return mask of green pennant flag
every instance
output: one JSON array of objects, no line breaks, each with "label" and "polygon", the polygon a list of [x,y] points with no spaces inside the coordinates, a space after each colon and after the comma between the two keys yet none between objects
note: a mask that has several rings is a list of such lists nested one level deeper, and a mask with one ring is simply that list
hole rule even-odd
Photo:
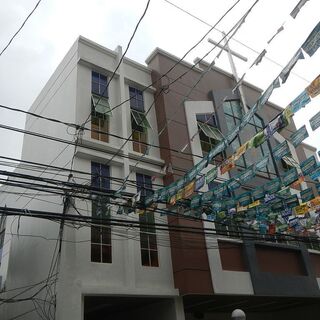
[{"label": "green pennant flag", "polygon": [[273,149],[273,153],[275,160],[281,160],[283,156],[284,156],[291,152],[290,151],[287,141],[285,141],[281,143],[276,145],[277,146]]},{"label": "green pennant flag", "polygon": [[207,204],[211,203],[212,199],[214,195],[212,190],[211,190],[207,192],[205,192],[202,196],[202,204]]},{"label": "green pennant flag", "polygon": [[261,160],[260,160],[256,163],[255,168],[255,170],[259,171],[263,171],[261,170],[263,169],[268,165],[269,159],[269,155],[264,156]]},{"label": "green pennant flag", "polygon": [[190,208],[194,209],[195,208],[199,207],[201,202],[201,196],[199,195],[196,196],[191,199],[190,206]]},{"label": "green pennant flag", "polygon": [[274,179],[264,185],[264,189],[266,193],[271,194],[275,193],[280,190],[281,186],[281,182],[279,178],[274,178]]},{"label": "green pennant flag", "polygon": [[299,206],[299,202],[298,198],[296,194],[290,196],[285,199],[285,204],[286,204],[288,208],[293,208],[297,206]]},{"label": "green pennant flag", "polygon": [[291,133],[290,139],[295,148],[296,147],[305,139],[309,136],[305,125],[302,127],[292,134]]},{"label": "green pennant flag", "polygon": [[216,179],[218,171],[217,167],[215,167],[213,168],[206,173],[206,183],[208,184],[215,179]]},{"label": "green pennant flag", "polygon": [[263,187],[259,187],[255,188],[252,192],[252,196],[254,201],[264,198],[264,194],[265,194]]},{"label": "green pennant flag", "polygon": [[245,206],[249,205],[252,201],[251,196],[251,192],[244,192],[246,193],[240,194],[237,198],[237,200],[241,206]]},{"label": "green pennant flag", "polygon": [[294,182],[294,181],[298,180],[299,177],[298,172],[296,168],[293,168],[289,170],[282,176],[282,181],[285,186],[287,186]]},{"label": "green pennant flag", "polygon": [[320,125],[320,112],[319,112],[309,120],[310,124],[311,127],[313,131],[317,129]]},{"label": "green pennant flag", "polygon": [[243,183],[243,184],[247,182],[252,179],[255,175],[255,169],[253,165],[251,165],[248,169],[238,175],[238,177],[241,183]]},{"label": "green pennant flag", "polygon": [[222,183],[213,190],[215,197],[220,198],[222,198],[224,193],[226,190],[226,184]]},{"label": "green pennant flag", "polygon": [[241,186],[241,185],[238,181],[233,178],[230,181],[229,179],[228,186],[227,184],[229,190],[232,191],[233,191]]},{"label": "green pennant flag", "polygon": [[314,198],[314,196],[312,188],[308,188],[300,192],[301,200],[304,203]]},{"label": "green pennant flag", "polygon": [[309,175],[317,166],[317,162],[314,155],[311,156],[302,162],[300,163],[300,167],[304,175]]}]

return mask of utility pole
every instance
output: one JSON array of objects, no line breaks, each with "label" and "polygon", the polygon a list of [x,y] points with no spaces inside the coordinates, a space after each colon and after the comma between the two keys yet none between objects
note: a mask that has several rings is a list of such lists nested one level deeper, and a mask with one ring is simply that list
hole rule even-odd
[{"label": "utility pole", "polygon": [[[209,38],[208,42],[214,45],[227,52],[229,61],[231,67],[232,73],[237,84],[239,81],[239,79],[234,61],[232,56],[234,56],[246,62],[248,61],[248,59],[242,55],[230,49],[228,42],[227,35],[223,32],[224,37],[225,45],[222,45]],[[238,86],[240,97],[244,110],[245,114],[246,113],[248,112],[248,108],[246,102],[245,96],[243,90],[243,88],[241,82]]]}]

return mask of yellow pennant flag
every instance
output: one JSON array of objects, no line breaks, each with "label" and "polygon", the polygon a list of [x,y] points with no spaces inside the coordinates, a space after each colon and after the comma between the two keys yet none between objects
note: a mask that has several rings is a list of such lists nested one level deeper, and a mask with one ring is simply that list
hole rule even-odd
[{"label": "yellow pennant flag", "polygon": [[308,213],[309,208],[307,204],[302,204],[302,205],[295,207],[294,210],[296,215],[303,215],[307,213]]},{"label": "yellow pennant flag", "polygon": [[193,194],[194,190],[195,181],[190,182],[188,185],[185,186],[184,191],[184,197],[187,198],[191,196]]},{"label": "yellow pennant flag", "polygon": [[306,89],[307,92],[310,97],[313,98],[317,96],[320,92],[320,75],[318,75]]}]

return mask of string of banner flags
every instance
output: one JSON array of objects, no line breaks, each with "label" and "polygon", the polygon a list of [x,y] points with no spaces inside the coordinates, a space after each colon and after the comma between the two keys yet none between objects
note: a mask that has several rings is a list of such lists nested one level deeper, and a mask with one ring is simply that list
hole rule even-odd
[{"label": "string of banner flags", "polygon": [[[297,195],[291,195],[283,190],[289,190],[288,186],[296,186],[304,181],[304,176],[308,175],[313,180],[317,180],[320,176],[320,167],[313,155],[298,166],[303,174],[299,174],[296,166],[289,170],[282,176],[274,179],[251,192],[246,192],[235,198],[223,199],[227,190],[233,191],[254,177],[257,171],[260,171],[268,165],[270,155],[266,156],[243,172],[226,182],[221,184],[214,190],[189,198],[206,183],[213,181],[217,177],[218,169],[222,175],[235,167],[237,161],[248,150],[259,146],[268,139],[291,123],[291,117],[320,93],[320,75],[313,80],[282,112],[263,129],[242,145],[218,167],[216,166],[204,175],[196,178],[201,172],[211,162],[214,157],[226,149],[243,128],[247,125],[256,112],[260,110],[268,100],[274,89],[280,87],[280,79],[284,84],[297,61],[304,58],[303,52],[307,53],[310,57],[316,52],[320,45],[320,23],[318,23],[303,44],[276,78],[260,97],[254,105],[243,117],[239,125],[226,135],[206,156],[181,178],[170,185],[155,191],[152,195],[145,198],[145,206],[149,207],[156,202],[167,202],[173,205],[184,199],[190,199],[190,208],[194,210],[202,206],[209,206],[211,211],[209,217],[214,220],[218,219],[235,218],[234,213],[238,213],[236,218],[246,222],[262,232],[269,232],[273,230],[282,231],[292,227],[297,232],[318,224],[315,212],[320,211],[320,196],[315,197],[311,188],[301,191],[300,195],[302,203],[300,206]],[[309,136],[305,125],[289,136],[291,142],[295,148]],[[272,152],[275,159],[279,160],[289,154],[290,150],[286,140],[276,146]],[[312,131],[320,127],[320,111],[309,120]],[[316,184],[318,194],[320,195],[320,183]],[[285,194],[285,200],[281,198]]]}]

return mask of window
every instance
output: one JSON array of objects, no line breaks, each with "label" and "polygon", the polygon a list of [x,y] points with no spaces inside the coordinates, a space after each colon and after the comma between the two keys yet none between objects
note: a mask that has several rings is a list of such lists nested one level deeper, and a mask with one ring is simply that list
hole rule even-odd
[{"label": "window", "polygon": [[[146,212],[143,214],[139,215],[140,227],[140,234],[141,256],[141,262],[143,266],[157,267],[159,266],[158,257],[158,253],[155,224],[154,213],[152,212]],[[144,197],[152,194],[152,182],[150,176],[136,173],[137,188],[137,192],[141,191],[141,196]]]},{"label": "window", "polygon": [[[223,102],[223,108],[228,131],[232,130],[240,123],[243,116],[243,110],[239,100],[231,100]],[[262,119],[258,115],[254,115],[254,116],[243,130],[242,138],[244,136],[247,138],[242,139],[239,134],[231,144],[231,147],[234,152],[244,143],[250,138],[260,131],[264,128],[264,124]],[[237,162],[237,166],[244,168],[247,168],[257,160],[270,153],[270,149],[267,141],[266,141],[258,147],[243,155],[241,157]],[[274,164],[270,160],[268,166],[261,171],[270,178],[275,174]]]},{"label": "window", "polygon": [[286,171],[287,171],[295,167],[297,167],[297,162],[293,159],[291,155],[286,156],[282,157],[281,162],[282,166],[285,172]]},{"label": "window", "polygon": [[91,117],[91,138],[105,142],[108,142],[109,121],[109,117],[111,113],[110,107],[108,99],[107,81],[107,77],[103,75],[96,72],[92,71],[92,82]]},{"label": "window", "polygon": [[101,74],[96,72],[92,71],[92,88],[91,90],[92,94],[93,94],[104,97],[104,98],[108,98],[107,81],[107,76]]},{"label": "window", "polygon": [[[111,226],[105,220],[110,217],[110,209],[109,204],[108,197],[103,196],[99,196],[92,201],[92,217],[97,218],[94,222],[96,224],[91,227],[91,262],[112,263],[112,253],[111,230]],[[110,190],[110,180],[109,167],[99,163],[91,162],[91,172],[92,176],[91,181],[91,186],[98,188],[102,190]]]},{"label": "window", "polygon": [[197,125],[198,123],[199,136],[203,155],[206,155],[210,150],[214,148],[217,143],[223,139],[222,135],[218,128],[217,127],[215,118],[213,114],[198,114],[196,115]]},{"label": "window", "polygon": [[142,91],[132,87],[129,87],[130,104],[131,112],[131,122],[133,133],[132,131],[133,146],[133,150],[140,153],[146,153],[147,149],[147,136],[148,128],[150,128],[150,125],[144,113],[144,104],[143,93]]},{"label": "window", "polygon": [[143,113],[144,111],[144,103],[143,92],[140,90],[133,87],[129,87],[130,106],[130,108],[141,112]]}]

